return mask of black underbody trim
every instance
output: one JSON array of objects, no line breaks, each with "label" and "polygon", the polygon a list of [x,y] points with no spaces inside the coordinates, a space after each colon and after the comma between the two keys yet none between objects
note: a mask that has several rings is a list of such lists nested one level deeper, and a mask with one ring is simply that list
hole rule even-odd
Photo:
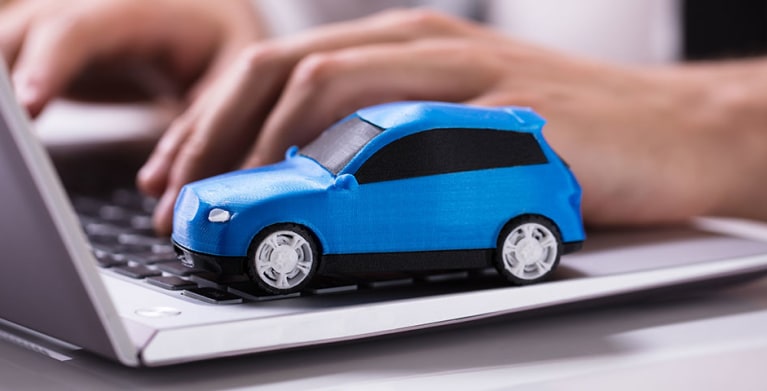
[{"label": "black underbody trim", "polygon": [[492,265],[492,260],[495,250],[455,250],[451,251],[434,251],[412,252],[383,253],[343,254],[325,254],[320,265],[319,274],[336,274],[355,273],[388,272],[400,271],[402,272],[483,268]]},{"label": "black underbody trim", "polygon": [[[380,272],[415,272],[439,270],[462,270],[482,268],[493,266],[495,249],[426,251],[414,252],[339,254],[327,254],[322,256],[318,271],[318,275],[352,274]],[[244,274],[246,270],[246,257],[226,257],[203,254],[189,250],[174,243],[178,258],[187,266],[220,274]],[[579,250],[583,246],[583,241],[564,243],[562,252],[566,254]]]},{"label": "black underbody trim", "polygon": [[572,242],[564,243],[563,246],[563,254],[567,254],[575,252],[581,250],[583,246],[584,241],[575,241],[577,242]]},{"label": "black underbody trim", "polygon": [[191,268],[204,270],[220,274],[230,275],[237,274],[244,274],[246,257],[232,257],[216,256],[194,252],[179,245],[174,242],[174,247],[178,258],[183,264]]}]

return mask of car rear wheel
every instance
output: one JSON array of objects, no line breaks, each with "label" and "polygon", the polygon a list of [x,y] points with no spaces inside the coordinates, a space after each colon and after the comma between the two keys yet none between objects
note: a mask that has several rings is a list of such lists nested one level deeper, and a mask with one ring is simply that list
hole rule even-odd
[{"label": "car rear wheel", "polygon": [[554,270],[558,264],[563,247],[559,230],[551,221],[541,216],[533,215],[525,215],[512,220],[502,231],[499,237],[495,260],[497,270],[511,282],[518,285],[531,284],[547,278]]},{"label": "car rear wheel", "polygon": [[268,292],[278,294],[285,294],[297,292],[304,288],[310,281],[315,273],[319,259],[319,255],[314,237],[308,230],[298,225],[290,224],[280,224],[266,229],[257,235],[251,246],[248,263],[248,272],[250,277],[259,287]]}]

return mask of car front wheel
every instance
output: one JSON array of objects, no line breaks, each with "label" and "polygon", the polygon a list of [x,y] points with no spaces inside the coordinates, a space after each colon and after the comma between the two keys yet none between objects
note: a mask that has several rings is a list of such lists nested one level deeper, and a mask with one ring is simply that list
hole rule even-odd
[{"label": "car front wheel", "polygon": [[314,236],[306,229],[300,226],[292,224],[280,224],[266,229],[257,235],[251,246],[248,263],[248,273],[252,281],[265,291],[276,294],[285,294],[297,292],[307,285],[316,271],[319,257]]},{"label": "car front wheel", "polygon": [[551,221],[543,217],[534,215],[525,215],[512,220],[502,231],[498,241],[498,247],[496,253],[496,269],[511,282],[518,285],[530,284],[547,278],[554,270],[558,264],[563,247],[559,231]]}]

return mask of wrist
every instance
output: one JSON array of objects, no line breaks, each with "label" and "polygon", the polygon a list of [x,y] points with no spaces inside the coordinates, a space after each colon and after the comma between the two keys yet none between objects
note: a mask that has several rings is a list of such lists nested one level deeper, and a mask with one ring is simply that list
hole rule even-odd
[{"label": "wrist", "polygon": [[680,68],[686,72],[686,82],[693,86],[697,97],[690,106],[681,101],[683,107],[679,107],[680,112],[687,113],[687,126],[691,143],[705,147],[699,157],[700,161],[708,161],[697,179],[699,190],[707,193],[708,205],[702,214],[723,216],[767,219],[767,187],[760,179],[767,165],[767,91],[767,60],[747,60],[684,66]]}]

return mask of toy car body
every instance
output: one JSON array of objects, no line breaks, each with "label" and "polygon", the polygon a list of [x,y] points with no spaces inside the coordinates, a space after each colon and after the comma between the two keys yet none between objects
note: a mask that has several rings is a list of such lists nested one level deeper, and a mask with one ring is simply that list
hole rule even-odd
[{"label": "toy car body", "polygon": [[513,283],[526,284],[546,278],[557,265],[561,254],[579,249],[585,237],[580,212],[581,189],[571,171],[543,139],[541,129],[545,121],[527,107],[483,108],[436,102],[399,102],[364,108],[340,121],[303,149],[290,148],[285,161],[273,165],[230,173],[185,185],[176,203],[172,238],[184,264],[227,274],[248,274],[255,284],[272,293],[287,293],[302,290],[316,274],[348,274],[385,271],[415,271],[483,268],[493,266]]}]

